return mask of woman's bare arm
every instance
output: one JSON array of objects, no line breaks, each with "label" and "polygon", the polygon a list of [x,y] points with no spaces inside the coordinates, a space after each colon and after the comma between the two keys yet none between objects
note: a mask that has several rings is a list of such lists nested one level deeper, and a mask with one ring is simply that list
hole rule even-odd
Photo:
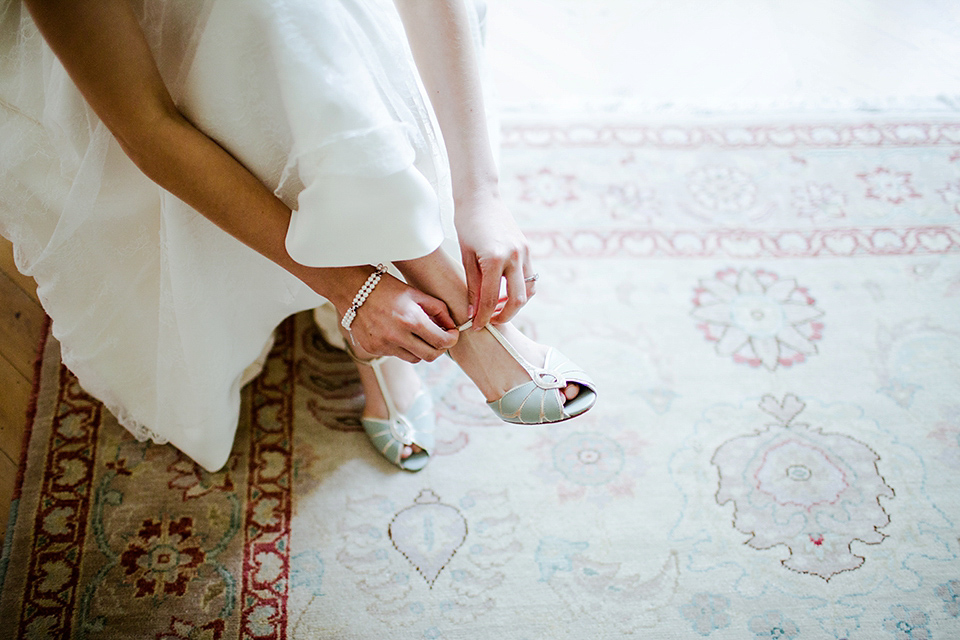
[{"label": "woman's bare arm", "polygon": [[[462,0],[394,0],[408,36],[417,66],[440,125],[450,161],[456,211],[456,222],[467,278],[469,302],[475,318],[474,326],[478,331],[490,321],[505,322],[519,310],[534,291],[534,282],[524,282],[524,277],[533,275],[526,240],[500,198],[497,170],[490,145],[477,60],[466,11],[473,9]],[[494,317],[502,278],[506,278],[508,299],[501,313]]]},{"label": "woman's bare arm", "polygon": [[395,0],[409,40],[419,71],[432,103],[442,130],[450,161],[455,200],[459,200],[470,196],[472,192],[485,191],[496,194],[498,189],[498,174],[490,146],[478,69],[478,63],[470,30],[464,0]]},{"label": "woman's bare arm", "polygon": [[[354,295],[372,271],[372,267],[310,268],[295,262],[286,252],[284,241],[291,211],[233,157],[184,118],[169,95],[128,0],[24,0],[39,29],[83,95],[135,164],[150,178],[188,204],[225,231],[290,272],[333,303],[342,314],[350,305]],[[448,348],[456,339],[435,325],[453,326],[444,304],[389,277],[383,281],[355,321],[354,330],[368,352],[434,360],[438,348]],[[410,307],[412,301],[428,315],[425,323]],[[374,321],[372,310],[391,320],[386,327],[381,316]]]}]

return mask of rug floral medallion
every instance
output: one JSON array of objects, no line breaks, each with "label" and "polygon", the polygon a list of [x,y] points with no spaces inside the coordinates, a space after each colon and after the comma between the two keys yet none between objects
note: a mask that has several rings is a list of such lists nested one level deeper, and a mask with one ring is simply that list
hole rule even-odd
[{"label": "rug floral medallion", "polygon": [[35,412],[0,569],[0,638],[147,638],[156,640],[330,638],[505,639],[660,638],[843,638],[911,640],[960,637],[960,280],[960,123],[953,117],[836,116],[706,119],[517,119],[503,129],[502,189],[530,241],[540,276],[538,292],[517,321],[526,333],[558,347],[593,373],[601,391],[597,408],[577,419],[547,428],[500,424],[449,358],[418,367],[437,404],[437,449],[429,466],[417,475],[398,471],[375,454],[357,422],[363,401],[353,363],[323,340],[307,312],[283,322],[262,374],[244,389],[239,428],[229,463],[218,473],[206,473],[172,447],[136,442],[60,363],[56,340],[46,339]]}]

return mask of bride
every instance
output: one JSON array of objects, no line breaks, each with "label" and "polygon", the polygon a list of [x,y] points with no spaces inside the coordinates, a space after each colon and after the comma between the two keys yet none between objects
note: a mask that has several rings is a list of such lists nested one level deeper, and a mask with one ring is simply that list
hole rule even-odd
[{"label": "bride", "polygon": [[[375,447],[398,467],[421,470],[433,445],[433,408],[411,364],[450,353],[503,420],[523,424],[555,422],[582,414],[597,398],[590,378],[560,353],[527,338],[508,322],[535,292],[537,279],[524,238],[501,199],[487,130],[469,13],[461,0],[26,0],[7,3],[0,33],[0,231],[14,242],[18,269],[34,277],[67,366],[137,437],[172,443],[210,471],[225,464],[236,428],[242,379],[284,316],[328,302],[336,309],[342,334],[358,366],[365,395],[364,426]],[[457,241],[459,260],[440,247],[445,235]]]}]

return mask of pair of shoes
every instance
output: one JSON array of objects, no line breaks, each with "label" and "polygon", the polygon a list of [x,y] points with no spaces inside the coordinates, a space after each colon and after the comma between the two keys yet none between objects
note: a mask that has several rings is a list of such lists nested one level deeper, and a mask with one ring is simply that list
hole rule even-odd
[{"label": "pair of shoes", "polygon": [[[435,413],[431,396],[422,388],[406,412],[400,412],[397,408],[383,374],[382,367],[388,356],[365,360],[359,359],[347,345],[347,352],[358,365],[371,367],[388,410],[388,419],[362,418],[361,423],[373,446],[389,461],[403,470],[418,471],[424,468],[429,460],[430,451],[434,448]],[[404,447],[417,445],[421,450],[404,459],[402,455]]]},{"label": "pair of shoes", "polygon": [[[497,400],[487,403],[493,412],[504,421],[514,424],[533,425],[561,422],[583,414],[595,405],[597,397],[596,386],[587,374],[568,358],[554,348],[549,349],[542,367],[534,366],[520,354],[516,350],[495,326],[488,324],[486,328],[531,377],[530,381],[514,387]],[[572,400],[566,401],[562,391],[570,382],[580,386],[579,394]],[[457,328],[462,331],[472,326],[472,320]]]}]

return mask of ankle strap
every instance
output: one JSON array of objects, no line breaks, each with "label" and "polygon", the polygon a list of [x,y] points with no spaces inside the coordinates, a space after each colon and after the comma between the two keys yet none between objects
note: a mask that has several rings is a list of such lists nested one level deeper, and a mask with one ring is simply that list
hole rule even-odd
[{"label": "ankle strap", "polygon": [[346,343],[346,352],[354,363],[373,367],[372,366],[377,362],[383,360],[389,356],[374,357],[366,360],[358,357],[349,343]]},{"label": "ankle strap", "polygon": [[[540,368],[533,365],[528,361],[514,348],[494,325],[488,324],[486,328],[491,334],[501,345],[524,369],[533,379],[537,378]],[[473,324],[472,319],[457,327],[458,331],[463,331],[470,328]]]}]

